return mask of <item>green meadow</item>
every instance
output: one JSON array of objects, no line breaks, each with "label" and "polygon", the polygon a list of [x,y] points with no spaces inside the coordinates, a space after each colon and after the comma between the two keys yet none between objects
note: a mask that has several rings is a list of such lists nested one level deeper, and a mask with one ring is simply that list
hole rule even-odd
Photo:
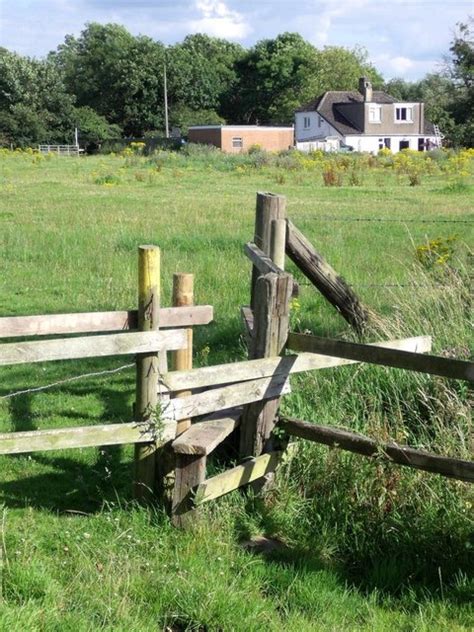
[{"label": "green meadow", "polygon": [[[472,600],[474,583],[473,495],[468,484],[299,441],[279,471],[274,488],[263,498],[235,492],[204,507],[192,531],[176,531],[159,507],[138,507],[132,499],[133,450],[127,447],[57,451],[0,458],[0,630],[168,630],[172,631],[351,630],[473,630]],[[215,322],[195,329],[194,365],[239,361],[247,356],[238,312],[249,300],[250,265],[243,252],[244,243],[253,239],[255,192],[270,191],[287,196],[288,215],[375,314],[366,340],[431,334],[434,353],[465,359],[471,358],[474,213],[473,152],[439,152],[428,158],[410,152],[397,156],[268,155],[256,149],[250,155],[224,156],[220,152],[191,146],[180,153],[162,152],[142,157],[139,147],[114,155],[73,158],[45,157],[29,152],[0,151],[0,316],[135,308],[137,301],[137,246],[148,242],[162,247],[162,305],[170,305],[173,272],[194,272],[196,303],[214,305]],[[293,392],[283,402],[284,411],[296,417],[357,430],[381,440],[392,440],[457,458],[472,458],[472,394],[464,383],[366,364],[308,373],[292,378]],[[0,432],[130,421],[135,385],[134,368],[121,368],[133,359],[116,358],[1,367]],[[292,304],[292,329],[353,340],[351,329],[289,262],[288,268],[301,283],[300,298]],[[241,543],[264,534],[280,544],[268,553],[250,553]],[[230,466],[235,456],[218,452],[208,468],[211,473]],[[38,391],[29,390],[97,371],[102,372]]]}]

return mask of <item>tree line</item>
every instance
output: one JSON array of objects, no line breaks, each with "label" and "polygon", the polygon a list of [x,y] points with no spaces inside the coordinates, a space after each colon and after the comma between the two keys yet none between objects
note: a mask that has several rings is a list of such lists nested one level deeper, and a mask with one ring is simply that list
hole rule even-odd
[{"label": "tree line", "polygon": [[444,70],[413,83],[397,79],[384,83],[383,77],[369,61],[365,50],[331,46],[318,49],[295,33],[284,33],[272,39],[261,40],[248,49],[231,42],[201,34],[189,35],[181,42],[169,47],[146,36],[133,36],[121,25],[89,23],[78,37],[70,36],[44,59],[34,59],[0,48],[0,144],[30,145],[42,142],[55,143],[72,142],[75,127],[79,128],[82,142],[99,142],[110,138],[164,135],[164,70],[166,66],[170,124],[185,133],[190,124],[214,124],[227,122],[245,124],[292,124],[295,108],[328,90],[356,89],[359,76],[368,76],[376,89],[384,89],[400,100],[425,101],[426,115],[439,125],[452,144],[474,145],[474,100],[472,18],[467,23],[459,25],[450,47]]}]

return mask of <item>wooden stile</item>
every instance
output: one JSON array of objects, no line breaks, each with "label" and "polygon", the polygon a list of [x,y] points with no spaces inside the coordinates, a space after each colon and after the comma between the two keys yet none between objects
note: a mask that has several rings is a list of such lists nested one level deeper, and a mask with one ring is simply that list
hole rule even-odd
[{"label": "wooden stile", "polygon": [[[139,247],[138,268],[138,328],[142,331],[157,331],[159,327],[160,291],[160,249],[155,246],[148,245]],[[141,422],[156,422],[156,417],[158,401],[158,380],[159,370],[157,353],[138,355],[136,363],[136,421]],[[145,445],[137,445],[135,449],[135,478],[134,493],[136,498],[142,501],[150,499],[155,487],[155,454],[157,447],[155,441]]]},{"label": "wooden stile", "polygon": [[429,355],[422,355],[405,350],[393,349],[316,337],[304,334],[290,334],[288,338],[288,347],[296,351],[303,350],[333,356],[390,367],[410,370],[450,378],[474,382],[474,363],[470,362]]},{"label": "wooden stile", "polygon": [[[0,338],[6,338],[28,336],[38,336],[72,334],[79,333],[92,333],[133,330],[137,330],[138,314],[137,310],[123,311],[94,312],[5,317],[0,317]],[[213,307],[208,305],[198,305],[200,306],[160,308],[159,317],[161,328],[168,328],[185,327],[209,324],[213,319]]]},{"label": "wooden stile", "polygon": [[313,441],[369,457],[378,457],[386,459],[400,465],[407,466],[473,483],[474,479],[474,461],[470,461],[440,456],[406,446],[401,446],[394,443],[377,442],[369,437],[338,428],[319,425],[304,421],[286,418],[281,418],[278,426],[290,435]]},{"label": "wooden stile", "polygon": [[368,312],[362,305],[354,292],[319,253],[315,249],[306,237],[288,219],[287,227],[286,253],[323,295],[359,333],[363,330],[368,319]]}]

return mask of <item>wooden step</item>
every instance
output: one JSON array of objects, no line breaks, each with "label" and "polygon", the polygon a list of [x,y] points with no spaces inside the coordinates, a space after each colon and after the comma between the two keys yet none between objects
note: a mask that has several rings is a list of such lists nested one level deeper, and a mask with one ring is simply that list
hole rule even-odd
[{"label": "wooden step", "polygon": [[230,435],[240,422],[240,412],[235,413],[224,417],[209,419],[194,424],[173,442],[172,446],[176,454],[198,455],[205,456],[209,455],[226,437]]}]

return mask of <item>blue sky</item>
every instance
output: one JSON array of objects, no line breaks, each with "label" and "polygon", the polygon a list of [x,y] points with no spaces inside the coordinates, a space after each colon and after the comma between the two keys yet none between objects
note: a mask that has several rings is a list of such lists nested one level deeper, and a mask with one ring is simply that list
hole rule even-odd
[{"label": "blue sky", "polygon": [[422,77],[425,73],[438,70],[443,56],[447,53],[456,23],[467,19],[469,13],[474,13],[474,0],[9,0],[0,0],[0,45],[23,54],[40,57],[56,47],[70,33],[78,35],[88,21],[123,23],[133,34],[144,34],[169,44],[182,40],[188,33],[201,32],[236,41],[248,47],[262,38],[273,37],[284,31],[296,31],[318,47],[326,45],[361,46],[367,49],[370,59],[387,79],[396,76],[411,80]]}]

